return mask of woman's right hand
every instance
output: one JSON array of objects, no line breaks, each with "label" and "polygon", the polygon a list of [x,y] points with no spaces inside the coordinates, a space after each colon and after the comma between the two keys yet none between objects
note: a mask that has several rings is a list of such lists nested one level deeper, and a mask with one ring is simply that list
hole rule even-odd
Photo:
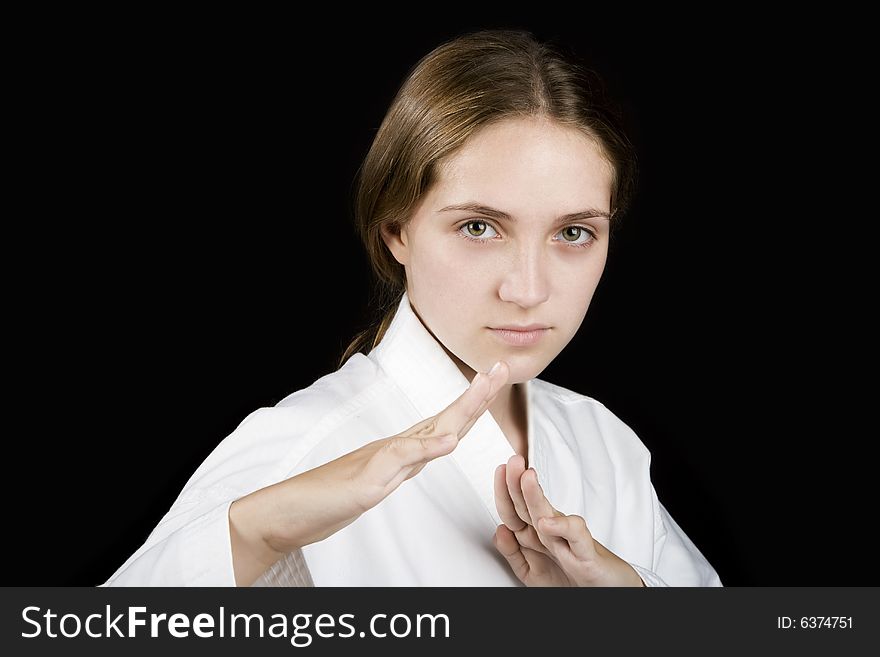
[{"label": "woman's right hand", "polygon": [[288,552],[331,536],[387,497],[404,481],[419,473],[430,460],[450,453],[492,402],[510,374],[507,365],[502,362],[491,375],[478,373],[465,392],[437,415],[425,419],[399,434],[374,441],[323,465],[257,491],[237,500],[230,506],[229,517],[236,582],[240,586],[250,584],[269,567]]}]

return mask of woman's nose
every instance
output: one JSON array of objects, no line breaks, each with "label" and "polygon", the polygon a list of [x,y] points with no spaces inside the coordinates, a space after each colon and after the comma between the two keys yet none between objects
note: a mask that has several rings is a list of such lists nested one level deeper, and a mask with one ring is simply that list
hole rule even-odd
[{"label": "woman's nose", "polygon": [[546,256],[540,247],[522,248],[514,257],[504,273],[501,286],[499,290],[499,295],[502,300],[512,302],[525,308],[534,307],[544,302],[549,298],[550,288],[547,267]]}]

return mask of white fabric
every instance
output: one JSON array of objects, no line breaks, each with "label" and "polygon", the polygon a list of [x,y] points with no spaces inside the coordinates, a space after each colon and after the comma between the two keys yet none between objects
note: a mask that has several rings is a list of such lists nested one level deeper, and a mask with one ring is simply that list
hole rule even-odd
[{"label": "white fabric", "polygon": [[[141,547],[103,585],[160,585],[234,586],[228,519],[230,502],[248,493],[327,462],[373,440],[394,435],[445,408],[465,390],[469,383],[415,314],[405,293],[384,339],[368,355],[354,354],[340,369],[289,395],[275,406],[256,409],[208,456],[184,487],[178,499]],[[493,474],[514,452],[491,413],[483,414],[452,454],[433,461],[377,506],[329,538],[296,551],[274,565],[254,585],[263,586],[521,586],[491,542],[499,519],[494,503]],[[659,502],[649,476],[650,453],[633,431],[600,402],[536,378],[526,383],[529,465],[535,468],[548,499],[560,512],[583,516],[594,538],[631,564],[648,586],[722,586],[716,572]]]}]

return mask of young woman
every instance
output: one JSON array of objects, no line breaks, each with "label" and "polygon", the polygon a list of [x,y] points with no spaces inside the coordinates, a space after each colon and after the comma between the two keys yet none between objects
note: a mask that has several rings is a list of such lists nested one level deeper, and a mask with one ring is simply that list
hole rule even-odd
[{"label": "young woman", "polygon": [[415,66],[391,106],[360,171],[356,222],[387,302],[385,317],[351,344],[339,368],[270,408],[256,409],[205,459],[144,545],[121,566],[105,585],[382,585],[721,586],[718,575],[658,500],[649,475],[650,453],[631,430],[598,401],[536,378],[579,330],[605,266],[612,223],[620,219],[632,194],[635,164],[631,147],[601,95],[599,81],[550,46],[521,31],[487,31],[461,36],[435,49]]}]

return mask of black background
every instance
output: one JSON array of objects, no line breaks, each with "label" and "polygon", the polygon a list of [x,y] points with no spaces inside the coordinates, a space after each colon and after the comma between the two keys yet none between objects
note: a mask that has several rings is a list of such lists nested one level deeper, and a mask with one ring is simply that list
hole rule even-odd
[{"label": "black background", "polygon": [[857,296],[859,216],[841,211],[854,163],[828,150],[859,135],[859,124],[828,118],[852,81],[808,28],[790,21],[778,26],[744,16],[708,21],[670,15],[637,28],[620,17],[579,20],[560,15],[404,18],[410,24],[393,28],[386,15],[338,22],[274,16],[125,17],[69,32],[62,16],[30,28],[34,39],[13,58],[12,131],[21,144],[10,181],[15,196],[7,243],[8,362],[12,387],[6,466],[7,585],[90,585],[104,582],[144,541],[199,463],[254,408],[269,406],[332,370],[349,339],[369,319],[369,268],[351,225],[351,196],[356,170],[398,86],[416,61],[440,42],[470,29],[515,26],[568,45],[601,74],[624,109],[642,165],[637,201],[613,241],[606,271],[580,333],[540,377],[599,399],[633,428],[652,452],[652,476],[660,499],[729,585],[876,585],[865,531],[874,506],[872,446],[876,432],[856,419],[859,409],[869,407],[874,355],[859,343],[873,298]]}]

